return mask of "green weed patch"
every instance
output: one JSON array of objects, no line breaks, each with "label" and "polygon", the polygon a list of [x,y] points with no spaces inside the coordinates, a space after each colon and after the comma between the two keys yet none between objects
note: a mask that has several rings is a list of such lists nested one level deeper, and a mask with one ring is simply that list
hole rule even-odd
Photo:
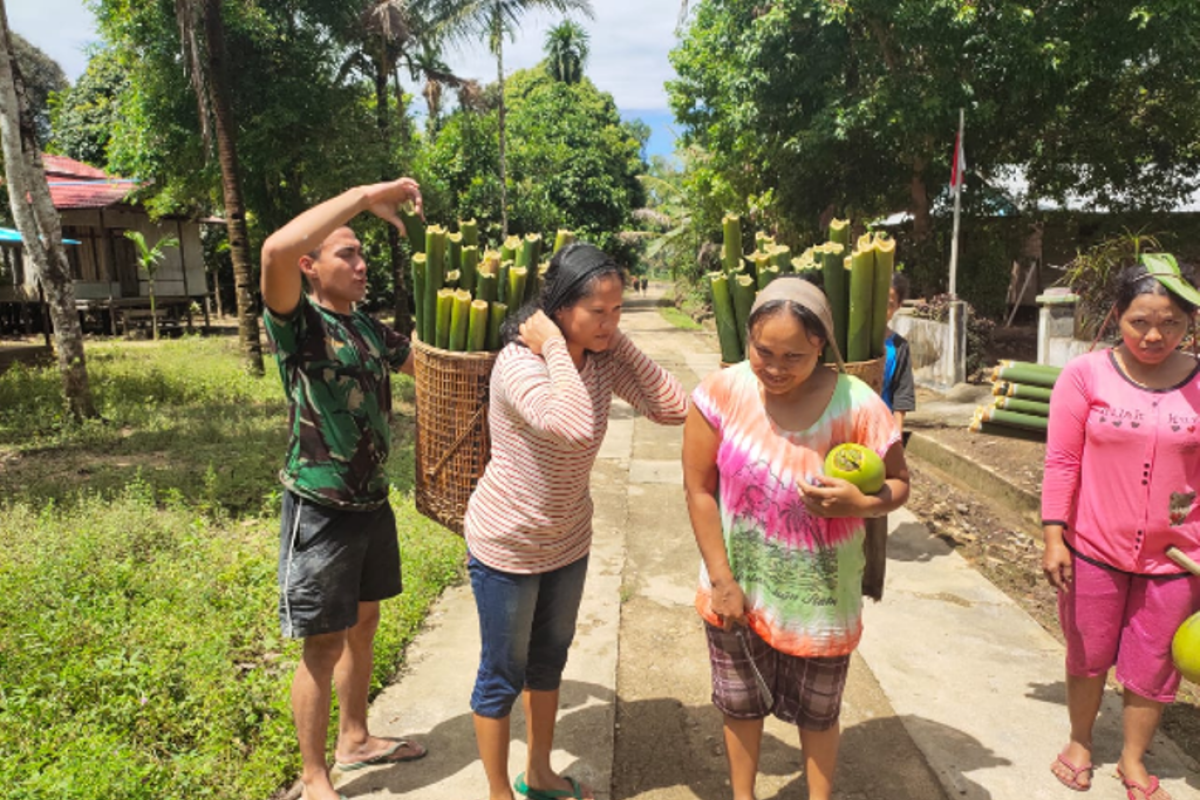
[{"label": "green weed patch", "polygon": [[665,320],[675,327],[684,330],[697,330],[704,329],[702,325],[680,310],[672,306],[660,306],[658,310]]},{"label": "green weed patch", "polygon": [[[265,798],[295,778],[299,767],[287,694],[300,645],[281,638],[277,619],[278,469],[284,443],[285,409],[277,375],[258,380],[241,374],[231,341],[191,339],[150,345],[89,346],[90,377],[106,422],[75,426],[58,417],[58,375],[52,370],[14,370],[0,377],[0,734],[0,785],[13,800],[188,797]],[[394,674],[431,601],[461,575],[463,541],[416,514],[408,492],[392,492],[400,532],[406,592],[383,605],[374,680],[378,689]],[[411,487],[411,420],[401,417],[394,428],[393,478]],[[411,380],[395,380],[401,408],[411,401]]]}]

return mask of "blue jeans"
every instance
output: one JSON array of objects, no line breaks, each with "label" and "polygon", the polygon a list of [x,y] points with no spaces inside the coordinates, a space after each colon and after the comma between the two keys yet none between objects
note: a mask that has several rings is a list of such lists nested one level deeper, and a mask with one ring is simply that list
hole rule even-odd
[{"label": "blue jeans", "polygon": [[480,716],[499,719],[508,716],[516,699],[525,688],[535,691],[553,691],[558,689],[575,631],[576,621],[585,581],[588,556],[554,571],[538,574],[511,574],[494,569],[469,556],[468,568],[479,617],[482,646],[480,664],[471,700],[471,709]]}]

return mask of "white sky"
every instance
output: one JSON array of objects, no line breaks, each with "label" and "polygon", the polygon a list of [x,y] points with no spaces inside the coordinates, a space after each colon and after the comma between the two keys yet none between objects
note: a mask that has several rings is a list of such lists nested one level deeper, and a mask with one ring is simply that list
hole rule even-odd
[{"label": "white sky", "polygon": [[[681,0],[593,0],[596,19],[577,18],[589,32],[591,54],[585,71],[600,89],[612,93],[620,110],[628,116],[636,112],[666,112],[666,97],[663,83],[674,75],[666,56],[676,42],[674,31]],[[7,0],[9,26],[55,59],[73,82],[87,67],[86,46],[97,39],[93,15],[82,0]],[[517,41],[505,44],[505,71],[533,66],[540,60],[546,31],[562,19],[558,15],[535,10],[527,16]],[[495,78],[495,65],[482,42],[463,51],[446,53],[446,61],[459,75],[489,81]]]}]

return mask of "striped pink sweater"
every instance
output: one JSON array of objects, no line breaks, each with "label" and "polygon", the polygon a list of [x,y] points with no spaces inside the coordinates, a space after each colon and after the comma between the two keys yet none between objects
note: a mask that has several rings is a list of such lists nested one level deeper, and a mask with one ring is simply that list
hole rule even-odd
[{"label": "striped pink sweater", "polygon": [[640,413],[660,424],[682,424],[686,416],[687,396],[678,380],[635,347],[628,338],[621,334],[606,353],[589,353],[581,371],[576,369],[563,339],[548,340],[540,357],[521,345],[508,345],[497,357],[490,383],[489,425],[492,439],[491,459],[469,502],[464,522],[464,533],[471,554],[493,569],[520,574],[544,573],[567,565],[586,555],[591,544],[593,507],[589,489],[590,473],[607,428],[613,393],[630,403]]}]

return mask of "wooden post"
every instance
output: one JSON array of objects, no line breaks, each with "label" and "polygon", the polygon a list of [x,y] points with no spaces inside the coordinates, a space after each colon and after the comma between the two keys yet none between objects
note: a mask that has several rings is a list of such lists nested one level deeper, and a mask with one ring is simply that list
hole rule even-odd
[{"label": "wooden post", "polygon": [[180,263],[183,277],[184,293],[186,304],[186,325],[189,333],[193,332],[193,320],[191,306],[191,298],[187,280],[187,269],[185,257],[185,249],[181,221],[176,219],[177,231],[177,240],[179,241]]}]

